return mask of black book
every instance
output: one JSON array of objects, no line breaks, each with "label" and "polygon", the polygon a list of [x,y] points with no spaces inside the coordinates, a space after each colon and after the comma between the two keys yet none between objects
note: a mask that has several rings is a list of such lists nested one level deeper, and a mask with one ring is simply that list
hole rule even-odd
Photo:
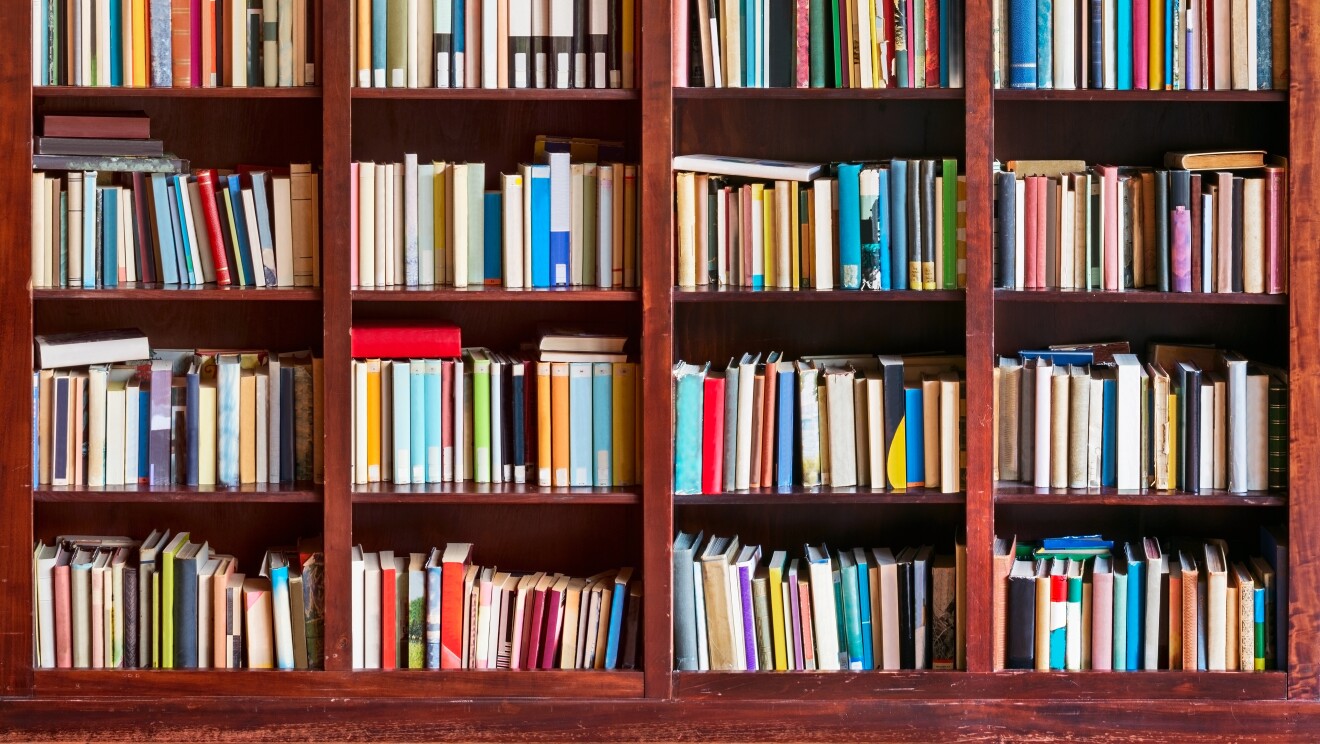
[{"label": "black book", "polygon": [[144,173],[134,173],[130,175],[134,197],[133,201],[134,219],[133,230],[139,276],[144,283],[153,283],[158,281],[158,275],[150,230],[153,223],[150,213],[152,201],[148,196],[147,184],[149,180]]},{"label": "black book", "polygon": [[912,566],[912,593],[914,666],[918,669],[927,669],[931,667],[932,658],[931,653],[933,632],[931,586],[931,568],[933,560],[933,546],[926,545],[917,550]]},{"label": "black book", "polygon": [[[588,88],[588,56],[589,52],[588,37],[588,0],[573,0],[574,13],[572,31],[572,76],[570,87],[577,88]],[[594,9],[597,0],[591,0]]]},{"label": "black book", "polygon": [[1103,15],[1103,0],[1088,0],[1089,19],[1088,34],[1089,87],[1095,89],[1103,89],[1103,31],[1105,26]]},{"label": "black book", "polygon": [[915,669],[915,621],[913,584],[914,580],[914,559],[916,555],[916,549],[908,546],[900,552],[896,560],[898,585],[900,669]]},{"label": "black book", "polygon": [[[698,4],[707,0],[688,0],[688,15],[689,19],[688,36],[689,61],[688,78],[688,86],[693,87],[706,87],[702,47],[702,29]],[[607,64],[609,51],[608,22],[607,16]]]},{"label": "black book", "polygon": [[1201,447],[1200,428],[1201,413],[1200,406],[1202,371],[1192,362],[1179,362],[1178,367],[1179,377],[1178,422],[1178,452],[1179,488],[1189,493],[1199,493],[1201,489],[1200,476],[1200,451]]},{"label": "black book", "polygon": [[1007,606],[1008,631],[1006,669],[1034,669],[1036,575],[1038,566],[1030,559],[1017,559],[1014,563],[1008,579]]},{"label": "black book", "polygon": [[138,641],[139,637],[138,594],[138,569],[135,556],[129,555],[123,570],[123,609],[124,617],[123,650],[123,667],[127,669],[135,669],[139,667]]},{"label": "black book", "polygon": [[208,557],[209,549],[206,545],[188,542],[174,557],[174,598],[173,664],[173,668],[198,668],[198,573],[200,566]]},{"label": "black book", "polygon": [[768,48],[769,86],[774,87],[794,87],[795,53],[794,0],[769,0],[768,14],[769,30]]},{"label": "black book", "polygon": [[216,206],[219,220],[226,263],[231,269],[231,279],[234,286],[241,285],[237,269],[240,265],[237,261],[234,235],[230,228],[230,221],[231,213],[227,205],[225,197],[228,190],[217,185],[215,192]]},{"label": "black book", "polygon": [[610,0],[608,10],[608,18],[607,23],[609,40],[608,45],[609,88],[619,88],[623,87],[622,65],[623,53],[622,48],[623,40],[622,5],[621,0]]},{"label": "black book", "polygon": [[506,428],[511,431],[512,445],[510,456],[514,473],[513,482],[518,483],[526,483],[526,465],[529,460],[527,453],[527,426],[526,413],[527,405],[526,364],[522,361],[515,362],[519,369],[518,374],[512,374],[509,387],[511,396],[509,412],[512,426]]},{"label": "black book", "polygon": [[1244,178],[1234,176],[1233,181],[1232,206],[1232,228],[1233,232],[1231,245],[1232,257],[1232,292],[1244,292],[1243,275],[1243,234],[1244,186]]},{"label": "black book", "polygon": [[[1170,201],[1171,174],[1167,171],[1159,170],[1154,173],[1155,193],[1154,197],[1156,218],[1156,248],[1158,252],[1158,290],[1164,292],[1171,291],[1171,246],[1169,226],[1173,205]],[[1199,231],[1199,225],[1195,225],[1192,230]]]},{"label": "black book", "polygon": [[294,420],[294,370],[291,366],[282,364],[280,368],[280,430],[279,434],[280,450],[280,483],[295,483],[295,464],[293,434],[295,425]]},{"label": "black book", "polygon": [[1023,482],[1034,482],[1035,418],[1036,377],[1038,360],[1030,359],[1024,361],[1022,365],[1019,405],[1020,418],[1018,451],[1019,455],[1019,475]]},{"label": "black book", "polygon": [[997,204],[996,238],[998,258],[998,281],[996,286],[1002,288],[1016,288],[1016,175],[1011,172],[999,172],[996,178]]}]

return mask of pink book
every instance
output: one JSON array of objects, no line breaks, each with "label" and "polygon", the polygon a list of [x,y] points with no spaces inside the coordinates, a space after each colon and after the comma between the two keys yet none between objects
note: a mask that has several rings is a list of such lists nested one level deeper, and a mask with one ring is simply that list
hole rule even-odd
[{"label": "pink book", "polygon": [[1106,561],[1105,569],[1095,571],[1092,577],[1092,607],[1091,638],[1092,644],[1091,657],[1092,669],[1099,671],[1110,670],[1112,666],[1113,592],[1113,574]]},{"label": "pink book", "polygon": [[544,632],[546,600],[548,594],[547,587],[541,586],[531,591],[528,598],[532,604],[530,619],[530,624],[524,626],[528,641],[526,646],[527,652],[524,669],[537,669]]},{"label": "pink book", "polygon": [[1117,166],[1100,166],[1102,185],[1102,205],[1104,225],[1103,264],[1103,290],[1119,290],[1119,251],[1117,231],[1118,187]]},{"label": "pink book", "polygon": [[751,187],[745,184],[742,188],[742,197],[740,201],[741,235],[741,242],[742,265],[741,269],[742,279],[742,286],[749,288],[752,284],[752,252],[753,248],[751,244],[752,228],[752,211],[751,207],[752,195]]},{"label": "pink book", "polygon": [[803,653],[802,668],[810,670],[816,669],[815,655],[815,642],[812,624],[812,617],[810,591],[810,583],[799,578],[799,617],[801,624],[801,632]]},{"label": "pink book", "polygon": [[[1150,0],[1132,0],[1132,8],[1133,88],[1145,90],[1149,88],[1149,55],[1150,41],[1149,34]],[[1161,5],[1164,0],[1154,0]]]},{"label": "pink book", "polygon": [[70,569],[71,552],[62,548],[53,571],[54,595],[54,608],[56,635],[56,667],[61,668],[72,668],[71,582]]},{"label": "pink book", "polygon": [[351,193],[350,204],[350,286],[354,287],[358,286],[358,255],[359,245],[358,241],[359,219],[358,196],[358,183],[359,165],[355,161],[350,167],[350,189]]},{"label": "pink book", "polygon": [[[192,87],[203,87],[203,61],[202,4],[201,0],[191,0],[190,7],[190,39],[191,49],[190,62]],[[249,81],[249,86],[257,83]]]},{"label": "pink book", "polygon": [[671,74],[673,87],[689,87],[689,56],[690,40],[689,21],[690,3],[684,2],[674,2],[672,6],[672,51]]},{"label": "pink book", "polygon": [[1037,183],[1037,177],[1026,177],[1025,184],[1024,222],[1021,227],[1024,237],[1024,284],[1025,288],[1033,289],[1037,287],[1036,262],[1036,219],[1037,203],[1036,199]]},{"label": "pink book", "polygon": [[[491,608],[493,588],[492,574],[488,576],[484,572],[480,582],[478,619],[483,619],[482,611],[485,611],[485,620],[492,627],[496,627],[497,623],[489,623],[489,613]],[[475,658],[473,667],[477,669],[488,669],[495,668],[495,659],[490,658],[488,653],[489,643],[477,643]],[[480,638],[479,631],[474,631],[474,635]]]},{"label": "pink book", "polygon": [[1042,176],[1036,176],[1036,208],[1035,221],[1036,243],[1035,262],[1036,288],[1043,289],[1050,287],[1046,269],[1049,242],[1048,237],[1048,201],[1050,193],[1050,185],[1048,177]]},{"label": "pink book", "polygon": [[805,88],[810,86],[810,64],[809,60],[810,48],[810,30],[809,26],[810,12],[810,0],[796,0],[795,13],[795,85],[799,88]]},{"label": "pink book", "polygon": [[555,658],[558,652],[564,614],[565,589],[567,588],[567,580],[557,581],[547,593],[547,599],[545,611],[545,631],[542,643],[541,659],[536,668],[545,669],[555,669]]},{"label": "pink book", "polygon": [[528,651],[530,647],[530,634],[532,623],[532,616],[534,601],[534,585],[526,591],[518,625],[519,642],[518,651],[510,660],[510,667],[516,669],[527,669],[531,666],[528,662]]},{"label": "pink book", "polygon": [[804,656],[801,615],[801,601],[796,559],[794,560],[789,570],[789,607],[791,620],[793,645],[792,651],[794,664],[792,668],[796,670],[804,670]]},{"label": "pink book", "polygon": [[441,399],[444,403],[441,420],[442,481],[453,482],[455,450],[454,443],[454,413],[456,406],[452,405],[454,364],[453,360],[443,360],[441,374]]},{"label": "pink book", "polygon": [[1172,288],[1174,292],[1191,292],[1191,235],[1190,214],[1186,208],[1180,205],[1175,208],[1172,214],[1173,228],[1171,259],[1173,279]]}]

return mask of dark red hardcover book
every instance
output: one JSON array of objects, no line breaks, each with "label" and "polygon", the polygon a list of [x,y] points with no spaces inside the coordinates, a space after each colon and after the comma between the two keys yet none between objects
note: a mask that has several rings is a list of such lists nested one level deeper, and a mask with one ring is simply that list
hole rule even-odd
[{"label": "dark red hardcover book", "polygon": [[532,602],[532,606],[530,619],[531,623],[527,630],[527,655],[524,661],[523,669],[535,669],[538,665],[544,630],[545,608],[549,587],[538,587],[532,591],[528,599]]},{"label": "dark red hardcover book", "polygon": [[159,281],[151,231],[151,227],[154,223],[151,217],[151,200],[148,195],[148,177],[142,173],[133,173],[130,178],[134,195],[133,206],[135,217],[133,225],[137,251],[139,280],[144,283],[154,283]]},{"label": "dark red hardcover book", "polygon": [[723,489],[724,432],[725,380],[722,376],[708,375],[705,380],[703,401],[704,409],[703,417],[702,478],[702,493],[709,494],[720,493]]},{"label": "dark red hardcover book", "polygon": [[927,0],[925,7],[925,88],[940,88],[940,3]]},{"label": "dark red hardcover book", "polygon": [[1203,271],[1202,250],[1202,183],[1201,174],[1193,173],[1190,178],[1191,246],[1191,292],[1196,293],[1202,292]]},{"label": "dark red hardcover book", "polygon": [[43,136],[36,139],[35,154],[46,155],[100,156],[127,156],[158,157],[164,155],[163,141],[156,139],[136,139],[61,137]]},{"label": "dark red hardcover book", "polygon": [[150,135],[150,120],[144,112],[88,113],[78,113],[45,114],[42,119],[42,135],[46,137],[141,139],[148,139]]},{"label": "dark red hardcover book", "polygon": [[379,323],[359,324],[350,329],[351,355],[355,358],[455,358],[461,355],[460,329],[456,326],[444,323],[395,321]]},{"label": "dark red hardcover book", "polygon": [[226,286],[232,283],[225,249],[224,237],[216,204],[215,181],[214,171],[202,170],[196,174],[202,205],[203,218],[214,265],[217,285]]},{"label": "dark red hardcover book", "polygon": [[1287,175],[1282,167],[1266,167],[1264,217],[1266,273],[1266,291],[1270,294],[1280,294],[1286,292],[1287,241],[1285,180]]}]

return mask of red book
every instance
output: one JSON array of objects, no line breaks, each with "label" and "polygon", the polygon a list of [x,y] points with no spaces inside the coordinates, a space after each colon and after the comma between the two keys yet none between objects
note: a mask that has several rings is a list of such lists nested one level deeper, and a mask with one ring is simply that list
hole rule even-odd
[{"label": "red book", "polygon": [[804,88],[810,87],[810,5],[809,0],[796,0],[794,12],[795,37],[795,87]]},{"label": "red book", "polygon": [[201,201],[202,211],[215,270],[216,281],[219,286],[228,286],[232,283],[224,245],[224,238],[216,205],[215,180],[215,172],[210,170],[200,170],[196,175]]},{"label": "red book", "polygon": [[1035,271],[1037,283],[1036,287],[1042,289],[1049,288],[1049,278],[1046,270],[1049,241],[1048,236],[1048,207],[1051,190],[1049,177],[1037,176],[1036,194],[1035,227],[1036,236]]},{"label": "red book", "polygon": [[71,591],[70,562],[73,553],[62,548],[53,571],[54,615],[56,658],[56,667],[61,668],[72,668]]},{"label": "red book", "polygon": [[397,645],[397,598],[396,591],[397,585],[396,568],[392,553],[381,553],[381,599],[382,603],[381,622],[381,669],[397,669],[398,650]]},{"label": "red book", "polygon": [[1287,258],[1287,224],[1286,202],[1284,195],[1286,174],[1284,168],[1271,166],[1266,168],[1264,217],[1266,272],[1266,291],[1270,294],[1280,294],[1286,292]]},{"label": "red book", "polygon": [[392,322],[355,324],[350,330],[351,356],[355,358],[458,358],[461,353],[460,331],[457,326],[444,323],[390,321]]},{"label": "red book", "polygon": [[42,135],[48,137],[85,138],[150,139],[150,119],[144,112],[115,112],[110,113],[55,113],[43,115]]},{"label": "red book", "polygon": [[1118,201],[1118,170],[1116,166],[1100,166],[1102,192],[1101,193],[1104,240],[1102,248],[1102,266],[1103,280],[1102,289],[1107,290],[1116,290],[1120,288],[1119,262],[1119,246],[1117,233],[1118,223],[1117,219]]},{"label": "red book", "polygon": [[1203,88],[1207,90],[1217,90],[1215,70],[1215,40],[1216,36],[1214,19],[1213,4],[1207,1],[1203,6],[1204,10],[1201,19],[1204,30],[1205,58],[1202,68]]},{"label": "red book", "polygon": [[567,577],[560,577],[546,593],[545,622],[545,628],[540,661],[536,668],[545,669],[555,669],[555,657],[559,647],[560,637],[562,630],[564,602],[568,581]]},{"label": "red book", "polygon": [[724,397],[725,381],[722,376],[708,375],[705,380],[703,401],[704,409],[703,413],[702,484],[702,492],[708,494],[720,493],[723,488],[723,473]]},{"label": "red book", "polygon": [[925,87],[931,88],[940,87],[940,23],[939,2],[927,0],[925,7]]},{"label": "red book", "polygon": [[[883,28],[877,27],[877,33],[881,35],[884,42],[881,52],[881,61],[884,73],[881,79],[890,88],[902,87],[895,76],[895,42],[896,38],[895,25],[895,12],[891,9],[884,9]],[[887,4],[889,0],[880,0]]]},{"label": "red book", "polygon": [[472,562],[472,543],[448,543],[442,557],[441,669],[462,669],[463,627],[463,584],[467,566]]},{"label": "red book", "polygon": [[540,658],[541,647],[544,633],[545,608],[549,585],[553,580],[553,576],[545,576],[539,581],[530,598],[532,605],[530,621],[530,625],[526,627],[528,641],[527,646],[527,655],[523,669],[535,669]]},{"label": "red book", "polygon": [[441,400],[442,404],[441,427],[441,481],[453,481],[453,459],[454,417],[456,406],[453,401],[453,383],[454,361],[446,360],[441,363]]},{"label": "red book", "polygon": [[1023,230],[1024,240],[1024,288],[1033,289],[1038,287],[1036,268],[1036,216],[1038,180],[1035,176],[1025,178],[1024,203],[1024,223],[1019,229]]}]

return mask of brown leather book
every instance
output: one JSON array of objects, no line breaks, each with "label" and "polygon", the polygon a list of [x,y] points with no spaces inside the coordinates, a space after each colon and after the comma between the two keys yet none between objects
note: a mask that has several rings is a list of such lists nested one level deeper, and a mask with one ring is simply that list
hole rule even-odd
[{"label": "brown leather book", "polygon": [[1007,660],[1008,608],[1007,603],[1009,574],[1012,570],[1016,548],[1016,536],[995,538],[993,548],[993,659],[995,671],[1006,668]]},{"label": "brown leather book", "polygon": [[45,114],[42,118],[42,135],[46,137],[147,139],[150,137],[150,120],[144,112],[80,113],[59,113]]},{"label": "brown leather book", "polygon": [[1197,671],[1197,658],[1198,636],[1201,631],[1198,610],[1198,600],[1199,568],[1196,556],[1183,550],[1179,555],[1181,570],[1182,598],[1182,624],[1183,634],[1181,660],[1181,669],[1188,671]]},{"label": "brown leather book", "polygon": [[1020,479],[1019,458],[1019,402],[1021,394],[1022,365],[1017,360],[1005,357],[1000,359],[1000,391],[998,399],[999,410],[997,420],[998,444],[998,460],[999,478],[1005,481],[1016,481]]}]

